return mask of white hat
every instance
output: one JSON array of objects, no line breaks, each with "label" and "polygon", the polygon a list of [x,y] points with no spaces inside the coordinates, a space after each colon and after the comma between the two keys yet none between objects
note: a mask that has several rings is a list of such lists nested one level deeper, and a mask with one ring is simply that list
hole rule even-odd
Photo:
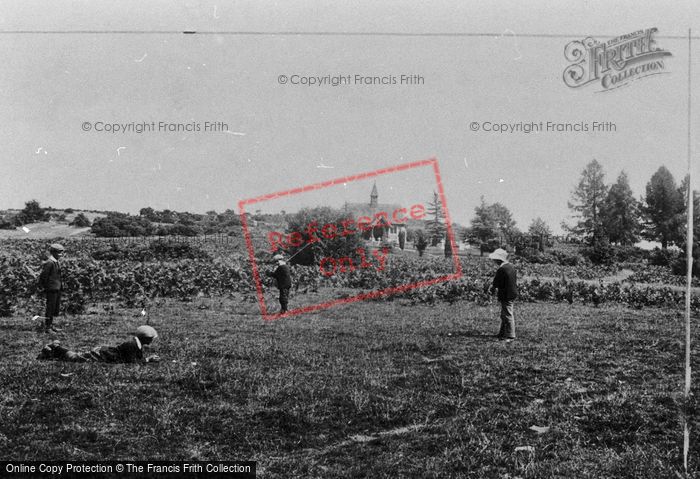
[{"label": "white hat", "polygon": [[499,260],[503,262],[507,261],[507,259],[508,253],[504,250],[500,248],[489,254],[489,258],[493,260]]},{"label": "white hat", "polygon": [[135,332],[136,337],[140,340],[149,339],[154,339],[159,336],[156,331],[153,327],[146,325],[142,325],[137,328]]},{"label": "white hat", "polygon": [[61,252],[65,250],[65,249],[61,244],[57,243],[54,243],[49,246],[49,250],[54,251],[59,251]]}]

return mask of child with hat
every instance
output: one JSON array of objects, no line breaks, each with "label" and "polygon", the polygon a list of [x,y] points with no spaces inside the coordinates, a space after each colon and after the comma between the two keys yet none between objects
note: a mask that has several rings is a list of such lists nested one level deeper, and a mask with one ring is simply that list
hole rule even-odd
[{"label": "child with hat", "polygon": [[271,259],[277,263],[277,268],[272,272],[268,272],[267,275],[275,279],[276,286],[279,290],[279,301],[281,308],[280,314],[288,311],[288,305],[289,293],[292,285],[291,272],[289,267],[281,254],[277,254]]},{"label": "child with hat", "polygon": [[60,332],[62,329],[53,326],[54,317],[59,315],[62,287],[61,269],[59,260],[66,249],[59,243],[50,244],[49,251],[49,257],[42,265],[42,270],[38,279],[38,287],[45,292],[46,299],[45,318],[45,332]]},{"label": "child with hat", "polygon": [[144,358],[143,347],[151,344],[154,339],[158,337],[156,330],[150,326],[144,325],[137,328],[132,339],[117,346],[104,346],[96,347],[89,351],[83,352],[75,352],[67,349],[61,346],[59,341],[54,341],[45,346],[36,359],[49,360],[54,360],[74,362],[96,362],[119,363],[152,362],[157,362],[161,359],[156,355],[152,355]]},{"label": "child with hat", "polygon": [[488,256],[498,267],[492,284],[489,290],[491,294],[497,289],[497,298],[501,305],[501,326],[497,336],[500,340],[504,340],[510,342],[515,339],[514,310],[513,312],[514,302],[518,295],[516,271],[512,264],[507,261],[508,254],[505,250],[498,248]]}]

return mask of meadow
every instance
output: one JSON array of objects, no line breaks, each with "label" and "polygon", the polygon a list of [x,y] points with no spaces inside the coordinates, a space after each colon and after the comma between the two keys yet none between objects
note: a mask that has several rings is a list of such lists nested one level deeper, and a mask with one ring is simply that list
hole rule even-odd
[{"label": "meadow", "polygon": [[[496,340],[498,308],[484,290],[494,272],[487,258],[462,256],[463,278],[395,296],[338,306],[322,311],[268,321],[261,318],[244,249],[240,243],[174,244],[150,243],[125,245],[65,239],[69,252],[64,262],[68,288],[63,332],[49,337],[30,316],[42,310],[31,273],[44,255],[45,240],[3,241],[0,254],[0,419],[0,457],[15,460],[92,460],[103,459],[158,460],[257,460],[260,477],[354,477],[649,478],[682,477],[682,414],[687,414],[691,427],[690,477],[699,477],[695,388],[687,405],[682,398],[684,345],[683,291],[659,281],[668,273],[641,267],[621,281],[619,268],[518,263],[522,300],[516,304],[517,341],[508,344]],[[385,271],[364,270],[322,279],[309,268],[296,267],[292,306],[314,304],[379,288],[429,278],[452,270],[448,259],[394,251]],[[155,326],[161,335],[152,348],[163,362],[139,365],[72,364],[35,360],[42,346],[52,338],[78,350],[122,341],[143,321]],[[275,289],[265,288],[268,305],[275,305]],[[700,301],[693,295],[694,320]],[[697,369],[697,348],[693,348],[693,368]]]},{"label": "meadow", "polygon": [[[2,320],[0,375],[0,457],[18,460],[45,459],[257,460],[260,477],[398,477],[647,478],[676,477],[681,468],[682,432],[683,324],[678,310],[650,308],[640,311],[617,306],[593,307],[579,305],[536,303],[516,305],[518,341],[508,344],[491,337],[497,328],[496,306],[463,302],[417,305],[406,300],[362,302],[281,320],[262,322],[255,304],[244,296],[229,298],[206,298],[188,303],[166,300],[148,311],[148,320],[162,335],[151,350],[160,355],[162,363],[138,365],[74,364],[34,360],[46,338],[26,316]],[[100,313],[68,316],[59,339],[77,349],[120,341],[143,320],[139,308],[118,308]],[[700,477],[695,432],[699,426],[694,395],[688,411],[691,422],[691,477]],[[693,349],[693,366],[697,369],[697,348]]]}]

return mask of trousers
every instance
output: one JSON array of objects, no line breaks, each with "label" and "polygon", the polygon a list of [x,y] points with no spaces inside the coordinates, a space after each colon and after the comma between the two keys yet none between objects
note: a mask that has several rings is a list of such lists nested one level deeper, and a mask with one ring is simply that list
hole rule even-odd
[{"label": "trousers", "polygon": [[501,313],[500,311],[501,324],[498,336],[504,338],[515,338],[514,305],[514,301],[510,300],[511,301],[501,301]]},{"label": "trousers", "polygon": [[46,322],[46,326],[49,327],[51,326],[54,317],[59,315],[60,309],[61,291],[46,291],[46,307],[45,312]]},{"label": "trousers", "polygon": [[279,301],[281,308],[281,312],[286,312],[288,309],[288,303],[290,288],[281,288],[279,291]]}]

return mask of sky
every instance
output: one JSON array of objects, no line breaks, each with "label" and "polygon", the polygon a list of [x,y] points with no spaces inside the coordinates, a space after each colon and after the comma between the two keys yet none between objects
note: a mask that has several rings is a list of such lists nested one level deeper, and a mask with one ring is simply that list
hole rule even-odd
[{"label": "sky", "polygon": [[[597,158],[611,184],[624,169],[638,198],[652,174],[664,164],[679,182],[688,169],[688,118],[695,132],[700,122],[697,87],[689,94],[689,85],[700,85],[700,8],[696,2],[567,1],[413,2],[383,1],[332,2],[308,1],[66,2],[3,1],[0,10],[0,121],[0,209],[21,207],[29,198],[56,207],[137,212],[144,207],[196,212],[236,209],[240,200],[424,159],[437,158],[452,220],[467,225],[481,198],[508,206],[521,230],[541,216],[556,232],[570,213],[567,203],[585,165]],[[563,81],[566,44],[589,37],[602,41],[650,27],[657,27],[656,44],[668,52],[663,73],[634,81],[622,88],[601,92],[599,84],[570,89]],[[257,205],[264,212],[294,211],[303,206],[366,201],[375,180],[383,203],[427,203],[436,187],[434,173],[424,168],[282,198]],[[589,132],[493,132],[490,125],[538,123],[587,124]],[[350,76],[354,83],[336,86],[293,84],[303,79]],[[394,78],[397,84],[357,84],[355,76]],[[697,133],[691,135],[693,185],[697,188]],[[589,131],[594,122],[615,124],[615,131]],[[688,29],[697,37],[689,60]],[[106,131],[110,125],[125,125],[131,132]],[[200,131],[167,131],[173,124]],[[401,75],[423,81],[401,85]],[[138,125],[155,126],[138,134]]]}]

